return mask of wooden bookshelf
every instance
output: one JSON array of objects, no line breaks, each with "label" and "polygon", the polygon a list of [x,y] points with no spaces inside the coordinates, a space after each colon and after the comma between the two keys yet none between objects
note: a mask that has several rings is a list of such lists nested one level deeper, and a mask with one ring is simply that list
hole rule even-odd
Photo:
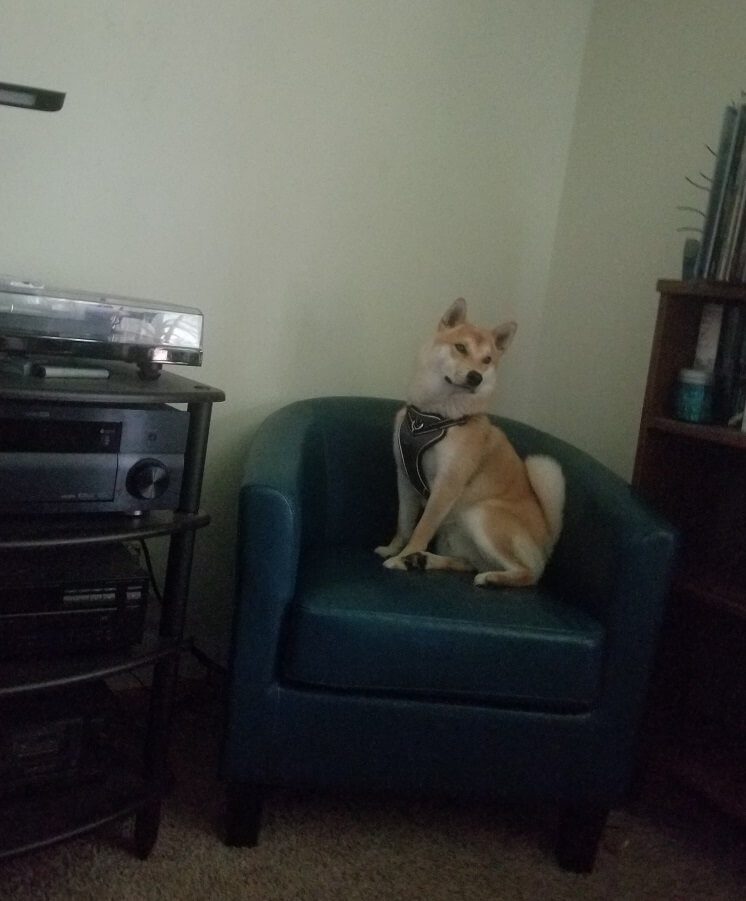
[{"label": "wooden bookshelf", "polygon": [[746,797],[741,772],[743,767],[734,750],[746,742],[746,671],[742,665],[746,652],[746,434],[738,427],[677,421],[673,414],[673,400],[679,370],[693,366],[703,305],[713,302],[746,307],[746,286],[664,280],[658,282],[659,302],[632,482],[636,491],[679,530],[680,544],[658,670],[651,720],[659,720],[656,739],[665,745],[664,759],[671,772],[724,809],[746,821]]}]

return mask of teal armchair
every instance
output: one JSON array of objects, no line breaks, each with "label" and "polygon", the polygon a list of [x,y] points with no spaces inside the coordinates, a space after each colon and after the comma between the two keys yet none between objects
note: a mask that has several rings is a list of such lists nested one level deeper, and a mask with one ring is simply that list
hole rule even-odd
[{"label": "teal armchair", "polygon": [[635,498],[627,484],[586,454],[545,433],[510,419],[496,419],[521,454],[547,453],[561,462],[567,482],[565,525],[551,562],[537,587],[512,589],[476,589],[467,573],[388,571],[372,550],[394,534],[397,504],[391,430],[398,401],[372,398],[334,397],[297,402],[266,419],[252,443],[240,492],[236,601],[222,770],[227,790],[227,843],[248,846],[258,842],[263,794],[273,786],[309,786],[332,790],[423,794],[479,801],[500,799],[553,802],[560,811],[556,850],[561,867],[577,871],[590,871],[608,810],[625,796],[635,764],[636,737],[661,620],[674,547],[674,534]]}]

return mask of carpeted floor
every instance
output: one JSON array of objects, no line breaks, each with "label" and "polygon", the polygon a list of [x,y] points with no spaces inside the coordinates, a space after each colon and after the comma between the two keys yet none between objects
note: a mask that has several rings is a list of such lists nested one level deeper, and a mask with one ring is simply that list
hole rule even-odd
[{"label": "carpeted floor", "polygon": [[477,809],[429,801],[410,802],[377,798],[340,798],[278,791],[267,802],[260,847],[251,850],[226,848],[218,837],[223,794],[216,775],[220,706],[214,684],[208,682],[184,688],[176,719],[172,761],[177,784],[167,802],[158,842],[147,862],[131,855],[127,824],[114,825],[91,835],[0,864],[0,898],[4,901],[220,901],[435,901],[558,901],[580,899],[647,901],[739,901],[746,897],[746,838],[742,829],[661,778],[650,778],[635,806],[612,813],[594,874],[583,876],[560,872],[551,855],[552,811],[488,807]]}]

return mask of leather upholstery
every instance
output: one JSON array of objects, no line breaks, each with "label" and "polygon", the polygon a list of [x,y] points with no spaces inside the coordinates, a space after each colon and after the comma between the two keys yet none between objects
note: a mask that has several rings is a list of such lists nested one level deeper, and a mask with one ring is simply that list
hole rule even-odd
[{"label": "leather upholstery", "polygon": [[337,547],[302,567],[296,598],[287,623],[287,641],[282,661],[282,672],[287,681],[318,688],[458,698],[470,702],[519,704],[537,708],[588,709],[601,692],[604,629],[596,620],[546,589],[509,589],[496,598],[489,590],[479,591],[472,584],[473,575],[438,572],[409,573],[387,570],[370,550]]},{"label": "leather upholstery", "polygon": [[228,717],[222,767],[226,780],[262,785],[291,784],[438,793],[457,796],[525,798],[612,805],[625,791],[633,765],[635,737],[662,615],[674,545],[673,532],[636,499],[626,483],[584,453],[547,434],[509,419],[497,420],[521,454],[548,453],[561,463],[568,483],[564,531],[540,585],[529,589],[476,589],[464,574],[387,571],[371,549],[390,540],[396,521],[396,493],[392,443],[393,418],[400,402],[370,398],[319,398],[290,405],[267,418],[252,442],[239,499],[236,604],[232,643]]}]

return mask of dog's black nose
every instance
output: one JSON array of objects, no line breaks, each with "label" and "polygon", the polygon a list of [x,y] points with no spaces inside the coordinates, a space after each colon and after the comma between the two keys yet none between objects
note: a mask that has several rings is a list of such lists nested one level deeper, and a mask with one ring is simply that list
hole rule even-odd
[{"label": "dog's black nose", "polygon": [[478,371],[472,370],[467,373],[466,380],[468,386],[475,388],[482,383],[482,376]]}]

